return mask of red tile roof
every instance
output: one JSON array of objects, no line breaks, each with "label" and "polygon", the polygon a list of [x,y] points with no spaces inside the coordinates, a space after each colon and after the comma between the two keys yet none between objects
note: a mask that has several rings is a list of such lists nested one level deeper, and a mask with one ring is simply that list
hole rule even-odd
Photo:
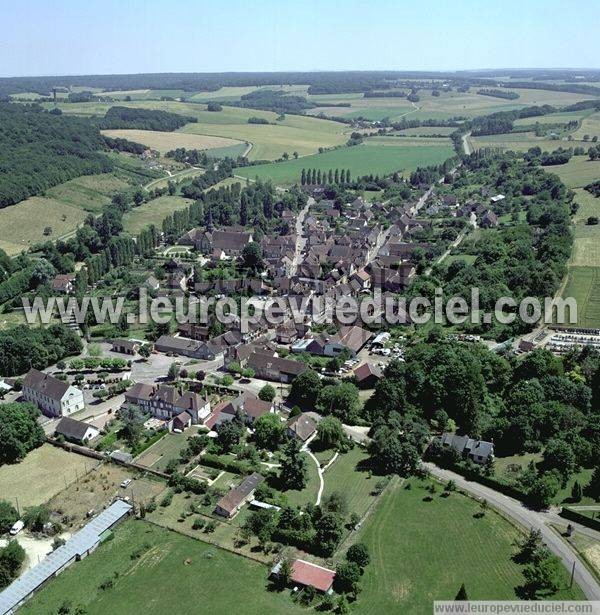
[{"label": "red tile roof", "polygon": [[323,592],[327,592],[332,586],[335,576],[335,572],[317,565],[298,559],[293,562],[291,580],[305,586],[311,586]]}]

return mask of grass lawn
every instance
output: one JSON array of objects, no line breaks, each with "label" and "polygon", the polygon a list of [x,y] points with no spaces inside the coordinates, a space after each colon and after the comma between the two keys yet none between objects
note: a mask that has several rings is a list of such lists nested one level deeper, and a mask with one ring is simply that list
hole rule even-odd
[{"label": "grass lawn", "polygon": [[145,227],[153,224],[160,229],[163,219],[174,211],[184,209],[192,203],[192,200],[177,196],[169,196],[165,195],[142,204],[125,213],[123,217],[124,229],[132,234],[137,234]]},{"label": "grass lawn", "polygon": [[0,497],[8,500],[14,504],[17,497],[20,508],[44,503],[63,490],[78,478],[90,471],[97,464],[94,460],[62,449],[48,444],[44,444],[40,447],[30,452],[23,461],[17,464],[0,466]]},{"label": "grass lawn", "polygon": [[102,134],[112,138],[123,138],[135,142],[143,144],[163,154],[169,151],[177,148],[196,149],[202,150],[216,148],[222,148],[235,145],[240,145],[239,141],[227,138],[216,136],[210,136],[177,132],[169,132],[145,130],[123,129],[117,129],[113,130],[102,130]]},{"label": "grass lawn", "polygon": [[307,460],[308,474],[308,481],[305,487],[301,491],[293,490],[288,490],[284,492],[290,506],[303,506],[310,502],[315,504],[320,484],[318,473],[314,460],[305,453],[303,453]]},{"label": "grass lawn", "polygon": [[[175,613],[182,615],[237,613],[243,604],[243,612],[249,615],[266,613],[283,615],[306,612],[291,601],[288,593],[276,593],[267,591],[268,568],[261,564],[142,521],[131,520],[116,529],[113,540],[106,542],[91,556],[73,565],[52,581],[20,611],[24,614],[55,613],[67,597],[73,606],[84,605],[88,615],[130,615],[134,613]],[[103,590],[98,587],[108,578],[113,578],[114,587]],[[136,552],[141,552],[140,557],[131,557]]]},{"label": "grass lawn", "polygon": [[139,456],[136,459],[136,463],[159,470],[164,470],[171,459],[179,459],[179,454],[187,445],[188,435],[196,435],[195,431],[188,430],[187,434],[168,433],[147,449]]},{"label": "grass lawn", "polygon": [[356,513],[362,517],[376,497],[370,494],[381,477],[371,475],[364,469],[360,469],[360,464],[369,458],[363,449],[357,446],[347,453],[340,455],[324,474],[325,487],[323,494],[324,498],[336,491],[342,493],[347,499],[349,513]]},{"label": "grass lawn", "polygon": [[[453,600],[463,582],[471,600],[516,600],[515,588],[523,583],[521,567],[512,561],[513,543],[519,532],[508,522],[491,510],[484,517],[477,519],[472,516],[480,510],[478,503],[458,493],[442,499],[440,485],[431,502],[422,501],[427,494],[422,483],[411,479],[412,490],[403,489],[398,483],[383,495],[378,507],[365,524],[357,539],[368,545],[371,555],[371,562],[361,583],[363,589],[354,612],[363,614],[400,613],[431,613],[433,600]],[[554,596],[558,599],[584,599],[580,589],[567,590],[568,574],[564,569],[563,588]],[[481,559],[473,554],[481,554],[485,561],[483,566]]]},{"label": "grass lawn", "polygon": [[311,156],[289,161],[249,167],[241,167],[234,170],[235,174],[247,178],[271,179],[274,183],[284,185],[299,183],[302,168],[314,168],[327,171],[331,169],[350,169],[352,177],[373,173],[381,175],[400,170],[410,171],[419,166],[426,166],[440,163],[453,155],[453,151],[450,145],[421,145],[417,147],[406,144],[398,138],[398,145],[393,142],[389,145],[376,144],[370,145],[366,144],[334,150]]}]

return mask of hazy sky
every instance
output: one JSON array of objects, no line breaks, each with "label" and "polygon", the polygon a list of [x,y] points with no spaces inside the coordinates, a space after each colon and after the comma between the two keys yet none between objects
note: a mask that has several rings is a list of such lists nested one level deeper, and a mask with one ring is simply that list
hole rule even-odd
[{"label": "hazy sky", "polygon": [[181,72],[376,69],[455,69],[513,67],[579,67],[600,68],[600,0],[370,0],[330,0],[293,2],[268,0],[24,0],[10,2],[3,0],[0,45],[0,76],[162,72]]}]

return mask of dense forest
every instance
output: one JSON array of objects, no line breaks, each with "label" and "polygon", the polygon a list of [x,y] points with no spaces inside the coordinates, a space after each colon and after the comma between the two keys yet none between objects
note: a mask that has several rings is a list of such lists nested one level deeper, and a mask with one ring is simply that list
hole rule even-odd
[{"label": "dense forest", "polygon": [[477,89],[477,94],[482,95],[499,98],[511,100],[517,99],[521,96],[518,93],[510,91],[493,88],[483,88],[478,90]]},{"label": "dense forest", "polygon": [[99,123],[100,129],[130,129],[164,131],[174,131],[188,123],[198,122],[196,118],[159,110],[114,106],[107,111],[104,118]]},{"label": "dense forest", "polygon": [[[361,71],[321,72],[175,73],[163,73],[111,75],[29,77],[0,78],[0,96],[29,92],[36,92],[44,96],[51,96],[53,88],[69,89],[74,86],[97,88],[108,90],[147,89],[182,90],[186,92],[205,91],[215,91],[224,86],[304,85],[309,84],[309,94],[323,94],[347,92],[363,92],[375,89],[387,89],[401,85],[402,80],[443,80],[458,88],[464,88],[470,85],[492,87],[497,85],[497,71]],[[531,69],[525,70],[502,71],[503,76],[515,79],[510,86],[600,95],[600,87],[573,82],[561,84],[549,83],[540,80],[569,80],[600,81],[600,72],[596,70],[556,71]],[[517,81],[532,77],[533,81]]]},{"label": "dense forest", "polygon": [[0,103],[0,207],[12,205],[31,196],[38,195],[48,188],[82,175],[112,171],[112,162],[98,150],[105,149],[105,143],[97,128],[86,119],[70,117],[44,111],[40,106]]}]

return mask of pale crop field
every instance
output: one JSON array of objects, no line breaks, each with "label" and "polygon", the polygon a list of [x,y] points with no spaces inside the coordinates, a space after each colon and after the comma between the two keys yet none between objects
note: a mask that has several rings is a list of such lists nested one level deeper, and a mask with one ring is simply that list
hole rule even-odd
[{"label": "pale crop field", "polygon": [[163,154],[171,150],[180,148],[206,150],[214,148],[221,148],[242,144],[239,140],[232,139],[216,136],[211,136],[178,132],[168,132],[145,130],[125,129],[101,130],[103,135],[113,138],[122,138],[145,145],[151,149],[156,150]]},{"label": "pale crop field", "polygon": [[17,499],[20,508],[37,505],[44,503],[63,490],[76,479],[81,477],[92,469],[97,462],[93,460],[75,453],[71,453],[48,444],[44,444],[32,451],[18,464],[0,466],[0,496],[15,505]]},{"label": "pale crop field", "polygon": [[583,139],[584,135],[588,135],[591,137],[597,136],[600,140],[600,112],[597,112],[586,117],[582,122],[581,126],[574,134],[575,138],[579,139]]}]

